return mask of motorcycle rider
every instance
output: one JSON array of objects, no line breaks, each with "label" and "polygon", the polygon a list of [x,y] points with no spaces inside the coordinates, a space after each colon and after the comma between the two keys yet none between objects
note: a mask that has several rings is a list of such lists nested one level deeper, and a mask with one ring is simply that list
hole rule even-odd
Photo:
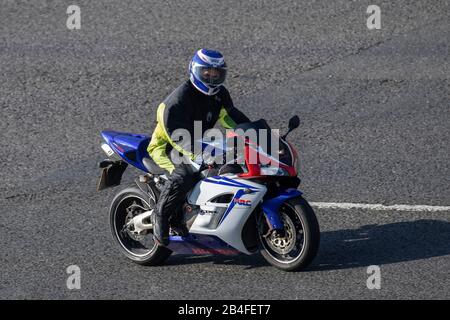
[{"label": "motorcycle rider", "polygon": [[216,50],[200,49],[195,54],[191,60],[189,66],[190,79],[185,81],[166,98],[159,106],[157,112],[157,123],[147,150],[150,156],[158,166],[168,172],[168,180],[160,196],[154,212],[154,239],[160,245],[169,245],[169,228],[173,229],[177,234],[186,235],[188,231],[183,219],[181,207],[188,191],[192,189],[199,178],[198,172],[190,165],[186,163],[176,164],[170,159],[170,152],[174,149],[184,156],[194,160],[196,156],[177,141],[175,141],[170,137],[176,129],[186,129],[193,137],[194,129],[194,121],[201,121],[203,134],[206,130],[213,128],[217,120],[224,128],[232,129],[238,124],[251,121],[243,113],[234,107],[232,100],[228,91],[223,85],[226,77],[227,67],[222,54]]}]

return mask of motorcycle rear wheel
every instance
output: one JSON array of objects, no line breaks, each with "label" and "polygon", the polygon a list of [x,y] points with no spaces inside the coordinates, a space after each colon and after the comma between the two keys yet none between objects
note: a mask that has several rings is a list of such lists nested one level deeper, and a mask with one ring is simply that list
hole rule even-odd
[{"label": "motorcycle rear wheel", "polygon": [[[119,192],[113,199],[110,209],[110,225],[113,238],[118,242],[121,253],[134,262],[143,265],[152,266],[161,264],[173,253],[170,249],[163,247],[157,245],[154,241],[150,229],[148,234],[138,238],[130,233],[124,230],[124,226],[132,216],[154,208],[156,201],[155,196],[150,196],[144,192],[135,185],[132,185]],[[135,214],[132,210],[137,211]]]}]

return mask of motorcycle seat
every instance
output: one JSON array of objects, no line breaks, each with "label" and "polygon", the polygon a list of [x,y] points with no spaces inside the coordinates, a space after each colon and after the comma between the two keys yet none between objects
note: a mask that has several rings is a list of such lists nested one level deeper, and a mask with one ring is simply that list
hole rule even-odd
[{"label": "motorcycle seat", "polygon": [[148,171],[150,173],[154,175],[163,175],[167,173],[167,171],[161,168],[149,157],[143,157],[142,160],[142,162],[145,167]]}]

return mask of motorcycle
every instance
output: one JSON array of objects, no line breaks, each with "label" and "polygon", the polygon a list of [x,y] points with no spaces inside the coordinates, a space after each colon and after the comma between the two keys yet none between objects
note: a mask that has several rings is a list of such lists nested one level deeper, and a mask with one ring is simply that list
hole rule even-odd
[{"label": "motorcycle", "polygon": [[[128,258],[137,263],[144,265],[161,265],[172,253],[202,255],[235,255],[243,253],[249,255],[260,253],[271,265],[286,271],[302,270],[316,257],[320,240],[320,232],[317,219],[313,210],[297,188],[301,182],[298,176],[298,155],[286,138],[288,134],[299,126],[300,120],[297,115],[289,119],[288,132],[279,138],[279,158],[276,167],[270,164],[252,163],[249,158],[252,151],[257,153],[259,158],[267,155],[259,149],[257,144],[247,138],[234,135],[233,139],[240,138],[244,139],[244,160],[241,164],[229,163],[219,166],[201,164],[197,166],[201,179],[188,194],[182,208],[182,213],[189,231],[188,236],[181,236],[171,232],[169,246],[158,246],[153,239],[153,211],[158,200],[159,195],[167,180],[166,172],[157,166],[146,151],[150,137],[145,135],[114,131],[101,131],[104,142],[101,147],[109,158],[98,164],[102,170],[98,190],[120,185],[122,176],[129,164],[143,172],[131,185],[118,192],[112,201],[109,212],[112,235],[119,245],[120,251]],[[261,120],[240,125],[242,129],[270,129],[265,121]]]}]

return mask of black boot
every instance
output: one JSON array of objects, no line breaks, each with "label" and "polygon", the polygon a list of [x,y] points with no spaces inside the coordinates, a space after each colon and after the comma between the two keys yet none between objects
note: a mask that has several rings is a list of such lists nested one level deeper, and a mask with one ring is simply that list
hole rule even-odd
[{"label": "black boot", "polygon": [[159,245],[166,246],[169,244],[169,228],[168,217],[159,213],[160,211],[156,209],[152,216],[153,220],[153,235],[154,239]]},{"label": "black boot", "polygon": [[173,222],[170,227],[171,231],[172,232],[176,235],[178,236],[185,237],[189,234],[189,231],[185,223],[177,223],[173,224]]},{"label": "black boot", "polygon": [[188,235],[189,231],[184,220],[184,213],[181,205],[176,211],[174,215],[172,215],[169,221],[170,228],[171,232],[171,234],[173,233],[176,235],[180,236],[185,237]]}]

